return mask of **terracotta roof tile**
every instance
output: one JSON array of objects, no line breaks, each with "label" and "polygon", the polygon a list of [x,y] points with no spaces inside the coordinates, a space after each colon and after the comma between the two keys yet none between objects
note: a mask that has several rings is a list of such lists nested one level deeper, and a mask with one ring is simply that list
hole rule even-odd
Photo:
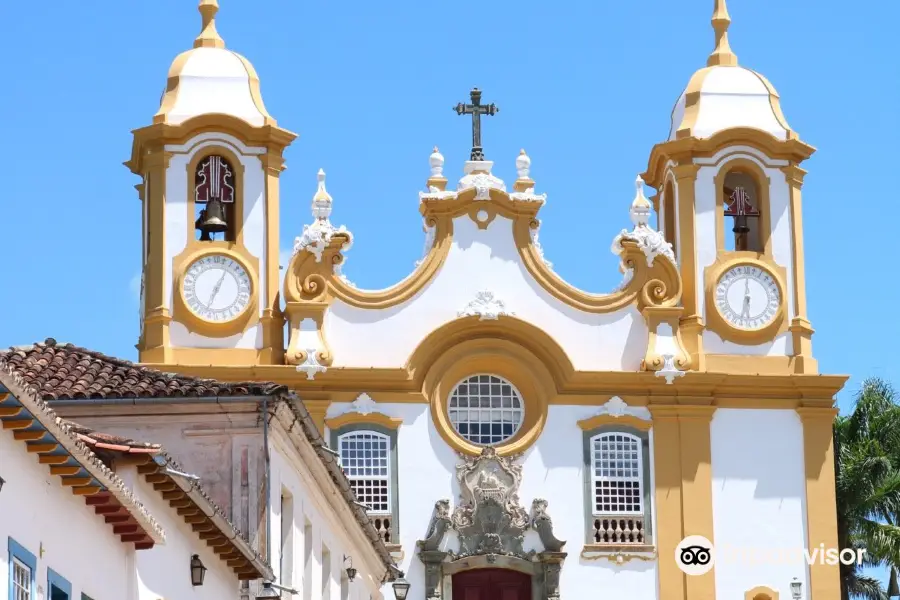
[{"label": "terracotta roof tile", "polygon": [[250,382],[230,383],[162,372],[71,344],[60,344],[49,337],[45,342],[23,347],[16,347],[0,352],[0,365],[6,364],[9,370],[16,373],[46,401],[69,399],[197,397],[257,395],[272,395],[287,391],[287,387],[271,383]]}]

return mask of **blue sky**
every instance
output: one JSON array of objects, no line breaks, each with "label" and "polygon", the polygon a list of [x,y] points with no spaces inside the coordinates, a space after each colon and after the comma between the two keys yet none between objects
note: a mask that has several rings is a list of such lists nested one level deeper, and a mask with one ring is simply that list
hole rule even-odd
[{"label": "blue sky", "polygon": [[[500,0],[467,4],[399,0],[349,3],[276,0],[223,0],[216,24],[227,45],[250,58],[259,73],[267,109],[283,126],[301,135],[286,153],[288,169],[282,177],[281,248],[288,249],[307,221],[318,168],[325,168],[335,205],[333,222],[347,225],[356,237],[344,270],[361,287],[384,287],[405,277],[420,254],[423,240],[416,193],[424,187],[432,145],[441,147],[449,179],[460,176],[470,142],[469,122],[450,109],[477,85],[502,111],[484,122],[484,148],[498,175],[511,183],[518,149],[528,150],[538,191],[548,193],[540,239],[557,272],[579,287],[598,292],[612,289],[621,279],[608,244],[627,225],[635,175],[645,169],[651,147],[667,135],[671,108],[693,72],[703,66],[713,47],[710,0],[617,2]],[[3,245],[0,346],[22,344],[53,337],[130,359],[136,359],[140,217],[135,178],[121,163],[130,156],[131,130],[148,124],[158,105],[171,59],[191,45],[201,23],[194,0],[139,2],[93,0],[88,3],[59,2],[36,11],[25,3],[2,3],[5,92],[0,96]],[[900,384],[894,340],[900,332],[894,308],[900,288],[896,274],[896,141],[900,135],[900,80],[895,32],[900,6],[895,0],[856,3],[803,0],[730,0],[731,44],[741,63],[766,75],[779,91],[788,123],[819,151],[808,162],[803,198],[809,310],[821,372],[852,375],[840,400],[843,408],[865,376],[878,375]]]}]

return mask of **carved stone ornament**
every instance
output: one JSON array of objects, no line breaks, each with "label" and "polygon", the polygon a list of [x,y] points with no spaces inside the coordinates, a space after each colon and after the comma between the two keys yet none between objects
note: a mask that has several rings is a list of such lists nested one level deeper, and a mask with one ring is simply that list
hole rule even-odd
[{"label": "carved stone ornament", "polygon": [[351,404],[351,411],[363,415],[367,415],[376,411],[377,403],[366,393],[361,393]]},{"label": "carved stone ornament", "polygon": [[524,535],[530,524],[528,513],[518,503],[518,489],[521,482],[521,466],[508,459],[499,457],[493,448],[487,447],[478,458],[465,457],[464,462],[457,466],[457,478],[461,491],[461,503],[454,511],[451,517],[453,527],[459,533],[460,545],[459,557],[488,554],[509,555],[530,559],[534,552],[526,554],[523,549]]},{"label": "carved stone ornament", "polygon": [[490,189],[495,189],[506,192],[506,188],[503,181],[490,173],[491,168],[493,164],[491,161],[468,161],[465,167],[466,175],[459,180],[457,189],[460,192],[468,189],[475,188],[476,192],[475,200],[490,200]]},{"label": "carved stone ornament", "polygon": [[[475,563],[503,568],[513,563],[530,570],[536,597],[542,600],[559,599],[559,575],[566,554],[563,550],[566,542],[555,538],[551,519],[547,511],[547,501],[539,498],[533,501],[531,515],[519,504],[518,492],[522,477],[522,466],[515,463],[517,457],[499,457],[493,447],[485,447],[478,457],[460,455],[462,461],[457,467],[457,479],[461,490],[460,503],[451,513],[449,499],[437,500],[425,538],[417,542],[418,556],[425,566],[425,599],[441,600],[445,576],[472,567]],[[544,549],[540,552],[523,548],[525,534],[529,528],[537,531]],[[452,529],[459,534],[459,553],[440,549],[447,532]]]},{"label": "carved stone ornament", "polygon": [[508,311],[503,301],[496,298],[492,292],[488,291],[482,291],[477,293],[475,299],[468,303],[464,309],[458,312],[458,317],[479,316],[479,320],[497,320],[501,315],[510,316],[514,315],[513,311]]},{"label": "carved stone ornament", "polygon": [[293,255],[305,250],[311,252],[316,258],[316,262],[321,262],[323,253],[336,233],[342,233],[348,235],[351,241],[347,242],[342,248],[343,251],[349,250],[352,244],[352,236],[345,226],[335,227],[328,219],[317,219],[313,224],[304,226],[303,234],[295,239],[293,250]]},{"label": "carved stone ornament", "polygon": [[653,229],[649,224],[651,205],[644,195],[643,190],[643,180],[638,176],[635,182],[636,188],[636,195],[630,210],[631,219],[635,228],[630,232],[623,229],[615,238],[612,245],[612,252],[618,256],[623,252],[622,241],[627,240],[635,241],[644,253],[646,257],[648,267],[652,267],[656,257],[664,256],[676,264],[674,253],[671,243],[667,242],[663,234]]},{"label": "carved stone ornament", "polygon": [[662,368],[655,372],[656,377],[664,377],[667,384],[672,385],[675,378],[681,377],[685,375],[684,371],[678,369],[675,365],[675,356],[672,354],[664,354],[662,356],[664,363]]},{"label": "carved stone ornament", "polygon": [[304,359],[296,368],[296,370],[306,374],[308,380],[314,380],[316,374],[320,372],[324,373],[328,368],[319,361],[319,353],[317,349],[312,348],[306,350]]}]

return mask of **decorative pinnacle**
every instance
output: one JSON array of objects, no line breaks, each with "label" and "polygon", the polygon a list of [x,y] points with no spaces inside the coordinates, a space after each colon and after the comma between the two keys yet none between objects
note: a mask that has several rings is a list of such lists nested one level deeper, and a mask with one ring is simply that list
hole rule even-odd
[{"label": "decorative pinnacle", "polygon": [[645,196],[643,191],[644,181],[639,175],[635,180],[636,194],[630,210],[631,220],[636,227],[647,226],[649,220],[651,209],[651,205],[649,201]]},{"label": "decorative pinnacle", "polygon": [[217,0],[200,0],[198,9],[202,17],[202,29],[200,35],[194,40],[194,48],[224,48],[225,44],[223,40],[219,35],[216,29],[215,22],[215,16],[219,9]]},{"label": "decorative pinnacle", "polygon": [[430,156],[431,178],[439,178],[443,176],[443,172],[444,158],[442,154],[440,154],[438,147],[434,145],[433,152]]},{"label": "decorative pinnacle", "polygon": [[727,32],[731,22],[727,9],[726,0],[714,0],[714,13],[712,19],[712,24],[716,38],[716,45],[715,49],[708,59],[707,66],[737,66],[738,62],[736,56],[731,49],[729,44]]},{"label": "decorative pinnacle", "polygon": [[521,180],[526,180],[530,178],[530,170],[531,160],[524,149],[521,149],[519,155],[516,159],[516,165],[518,178]]},{"label": "decorative pinnacle", "polygon": [[327,220],[331,213],[333,200],[326,190],[325,183],[325,172],[321,167],[317,174],[318,186],[317,192],[314,196],[312,204],[312,214],[318,220]]}]

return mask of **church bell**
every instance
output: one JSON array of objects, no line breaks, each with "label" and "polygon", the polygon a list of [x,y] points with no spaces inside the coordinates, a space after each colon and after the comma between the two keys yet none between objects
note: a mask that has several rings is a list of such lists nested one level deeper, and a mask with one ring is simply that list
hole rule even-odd
[{"label": "church bell", "polygon": [[197,223],[197,227],[205,236],[214,233],[219,233],[227,231],[228,227],[225,217],[224,207],[221,201],[217,199],[213,199],[208,202]]}]

